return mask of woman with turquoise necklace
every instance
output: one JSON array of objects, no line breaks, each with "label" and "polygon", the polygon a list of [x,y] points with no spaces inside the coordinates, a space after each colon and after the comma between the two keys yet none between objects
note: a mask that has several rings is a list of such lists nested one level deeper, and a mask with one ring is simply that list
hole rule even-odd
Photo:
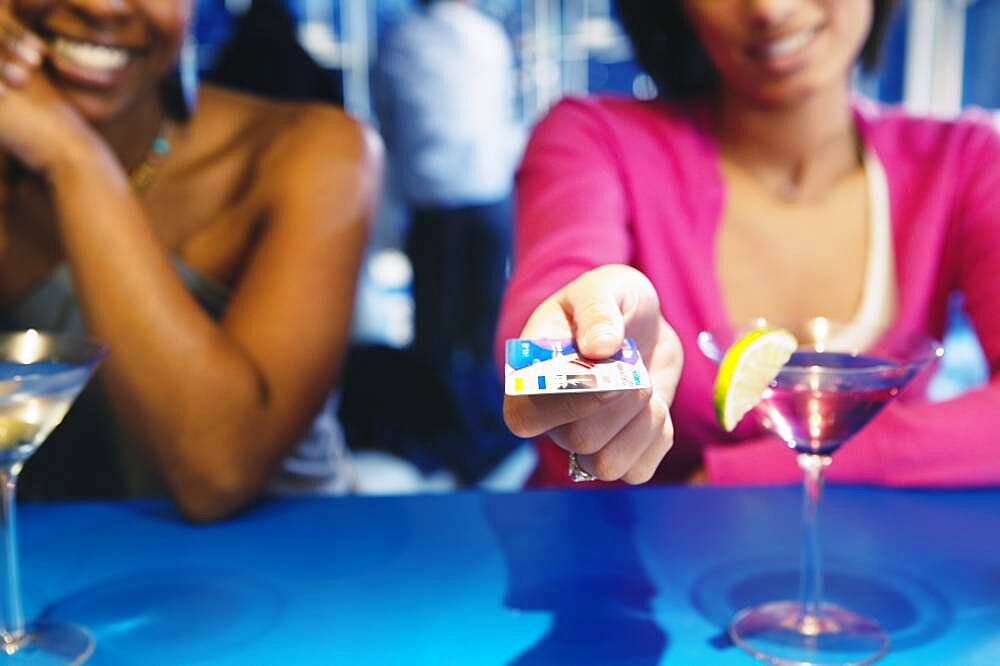
[{"label": "woman with turquoise necklace", "polygon": [[[342,112],[318,105],[279,104],[202,85],[195,105],[173,104],[183,96],[168,93],[192,12],[192,0],[10,0],[0,10],[0,231],[0,316],[7,327],[84,332],[107,343],[112,351],[99,373],[96,394],[79,403],[53,438],[26,470],[26,491],[41,495],[78,496],[170,494],[185,517],[199,522],[221,518],[247,504],[271,483],[306,491],[343,489],[345,473],[334,427],[316,421],[334,385],[348,337],[355,282],[381,174],[381,147],[374,135]],[[310,451],[295,456],[304,439]]]}]

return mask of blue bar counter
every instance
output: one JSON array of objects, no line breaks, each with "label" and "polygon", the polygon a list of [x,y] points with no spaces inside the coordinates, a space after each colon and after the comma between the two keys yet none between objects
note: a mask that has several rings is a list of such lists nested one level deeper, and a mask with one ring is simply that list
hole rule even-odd
[{"label": "blue bar counter", "polygon": [[[797,595],[800,489],[794,488],[647,487],[522,492],[514,494],[463,493],[406,497],[288,498],[268,500],[227,522],[208,526],[185,525],[165,502],[25,504],[18,508],[25,613],[88,625],[98,641],[92,664],[300,664],[480,666],[499,665],[744,665],[756,663],[729,643],[723,628],[732,614],[744,605]],[[878,618],[891,634],[892,650],[880,665],[1000,665],[1000,490],[922,492],[832,485],[821,508],[828,598]]]}]

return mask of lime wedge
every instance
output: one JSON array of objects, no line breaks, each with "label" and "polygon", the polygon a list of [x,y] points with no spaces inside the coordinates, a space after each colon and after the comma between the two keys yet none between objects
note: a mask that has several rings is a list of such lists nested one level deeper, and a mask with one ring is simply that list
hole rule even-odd
[{"label": "lime wedge", "polygon": [[787,330],[762,328],[749,332],[732,345],[725,354],[719,367],[714,389],[714,404],[717,420],[728,433],[734,430],[739,422],[760,400],[765,389],[775,378],[798,346],[796,338]]}]

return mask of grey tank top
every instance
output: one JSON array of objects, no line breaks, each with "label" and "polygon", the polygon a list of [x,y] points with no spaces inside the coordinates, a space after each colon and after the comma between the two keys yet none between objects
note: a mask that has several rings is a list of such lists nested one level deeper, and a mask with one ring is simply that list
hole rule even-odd
[{"label": "grey tank top", "polygon": [[[46,456],[47,442],[35,456],[43,460],[36,467],[49,467],[39,472],[36,492],[27,487],[27,497],[64,498],[122,495],[135,497],[163,495],[164,488],[141,444],[130,440],[116,423],[98,385],[92,383],[70,411],[64,424],[51,437],[77,440],[52,446],[65,450]],[[335,494],[347,492],[355,486],[352,466],[341,428],[336,416],[339,394],[333,391],[317,415],[307,433],[270,479],[268,491],[279,494],[312,493]],[[84,327],[69,266],[62,264],[18,303],[2,309],[3,326],[8,330],[31,328],[58,333],[85,334]],[[229,289],[198,273],[177,258],[172,258],[172,264],[188,290],[214,319],[220,318],[229,300]],[[25,470],[26,476],[34,463],[30,462]]]}]

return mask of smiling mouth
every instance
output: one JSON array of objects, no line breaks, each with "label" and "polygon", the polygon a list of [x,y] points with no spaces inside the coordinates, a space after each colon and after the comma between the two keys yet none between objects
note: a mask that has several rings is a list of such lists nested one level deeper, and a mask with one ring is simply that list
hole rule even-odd
[{"label": "smiling mouth", "polygon": [[776,59],[788,57],[800,51],[808,45],[819,30],[819,28],[808,28],[768,42],[753,49],[752,53],[757,57],[763,59]]},{"label": "smiling mouth", "polygon": [[130,51],[126,49],[83,41],[57,35],[50,43],[50,47],[54,55],[75,66],[96,72],[107,74],[112,74],[122,70],[131,62],[132,55]]}]

